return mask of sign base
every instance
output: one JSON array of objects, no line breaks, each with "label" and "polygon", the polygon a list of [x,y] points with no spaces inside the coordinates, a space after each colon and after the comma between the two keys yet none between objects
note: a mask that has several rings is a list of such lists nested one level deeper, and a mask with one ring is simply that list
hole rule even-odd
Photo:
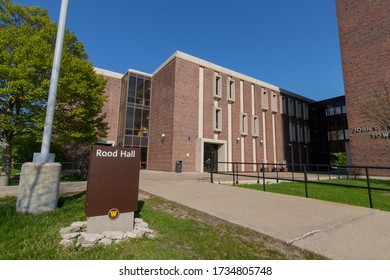
[{"label": "sign base", "polygon": [[87,217],[87,228],[86,233],[101,233],[105,231],[124,231],[122,232],[132,231],[134,228],[134,212],[127,212],[125,213],[120,213],[116,219],[110,219],[108,215],[97,216]]}]

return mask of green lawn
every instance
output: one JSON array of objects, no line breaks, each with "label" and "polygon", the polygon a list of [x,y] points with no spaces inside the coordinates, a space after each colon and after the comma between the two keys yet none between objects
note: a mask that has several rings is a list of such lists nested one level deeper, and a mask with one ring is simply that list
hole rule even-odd
[{"label": "green lawn", "polygon": [[[308,197],[316,199],[367,207],[369,207],[369,203],[368,190],[364,189],[359,189],[347,187],[325,185],[313,183],[308,183]],[[372,188],[383,188],[388,190],[382,191],[376,190],[372,190],[372,195],[373,207],[381,210],[390,211],[390,180],[386,180],[372,179],[370,183]],[[280,182],[282,183],[266,184],[266,191],[271,192],[297,196],[301,196],[305,197],[305,187],[304,183],[296,182]],[[333,179],[331,180],[326,180],[320,181],[336,184],[367,186],[366,180],[360,179]],[[262,191],[264,186],[261,184],[240,184],[239,187],[254,189]]]},{"label": "green lawn", "polygon": [[122,243],[108,246],[97,246],[90,248],[65,248],[59,245],[60,238],[59,231],[61,227],[69,226],[72,222],[87,220],[84,213],[85,205],[85,194],[79,194],[60,199],[59,207],[54,212],[37,215],[19,214],[15,212],[15,198],[8,197],[0,199],[0,259],[131,259],[251,259],[321,259],[322,257],[253,231],[224,221],[178,204],[149,195],[140,204],[140,211],[135,215],[142,218],[157,234],[157,238],[153,239],[144,238],[124,241]]}]

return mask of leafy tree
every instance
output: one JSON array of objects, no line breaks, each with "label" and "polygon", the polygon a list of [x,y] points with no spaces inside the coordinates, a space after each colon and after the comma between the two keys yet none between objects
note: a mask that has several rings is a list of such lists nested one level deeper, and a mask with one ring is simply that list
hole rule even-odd
[{"label": "leafy tree", "polygon": [[[54,52],[57,28],[56,24],[51,21],[46,10],[36,7],[21,6],[13,3],[9,0],[0,0],[0,142],[2,142],[2,175],[9,175],[12,155],[12,146],[16,138],[22,137],[40,139],[44,124],[44,119]],[[105,86],[105,80],[100,76],[95,74],[92,63],[88,61],[88,57],[82,43],[78,41],[75,35],[67,30],[65,35],[60,76],[58,86],[56,110],[53,127],[53,142],[62,144],[69,143],[90,144],[106,136],[107,125],[104,121],[105,115],[101,113],[105,100],[102,93]]]}]

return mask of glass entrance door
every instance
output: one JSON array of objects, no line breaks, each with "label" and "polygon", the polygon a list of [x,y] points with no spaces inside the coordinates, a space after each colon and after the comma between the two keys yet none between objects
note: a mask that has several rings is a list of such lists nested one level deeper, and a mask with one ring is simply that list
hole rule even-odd
[{"label": "glass entrance door", "polygon": [[206,143],[204,145],[204,172],[211,172],[209,171],[217,172],[218,170],[218,163],[217,165],[218,159],[218,144],[214,144]]}]

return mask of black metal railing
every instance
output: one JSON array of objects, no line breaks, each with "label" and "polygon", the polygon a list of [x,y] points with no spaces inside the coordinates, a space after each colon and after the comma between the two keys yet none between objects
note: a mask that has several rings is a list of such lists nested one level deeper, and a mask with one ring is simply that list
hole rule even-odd
[{"label": "black metal railing", "polygon": [[[213,184],[215,174],[231,176],[233,185],[238,185],[241,178],[248,178],[252,180],[256,180],[257,184],[262,183],[263,191],[266,191],[266,180],[275,180],[277,184],[281,181],[299,182],[304,183],[305,189],[305,196],[309,198],[308,184],[312,183],[331,186],[336,186],[348,188],[365,189],[367,190],[370,208],[373,208],[372,190],[385,191],[390,191],[390,188],[385,188],[373,187],[371,183],[371,176],[375,175],[382,178],[385,176],[390,177],[390,167],[358,166],[341,166],[327,165],[305,164],[269,163],[235,162],[211,162],[209,170],[210,176],[210,180]],[[365,179],[365,186],[353,184],[344,184],[339,182],[335,183],[322,180],[327,179],[343,179]]]}]

